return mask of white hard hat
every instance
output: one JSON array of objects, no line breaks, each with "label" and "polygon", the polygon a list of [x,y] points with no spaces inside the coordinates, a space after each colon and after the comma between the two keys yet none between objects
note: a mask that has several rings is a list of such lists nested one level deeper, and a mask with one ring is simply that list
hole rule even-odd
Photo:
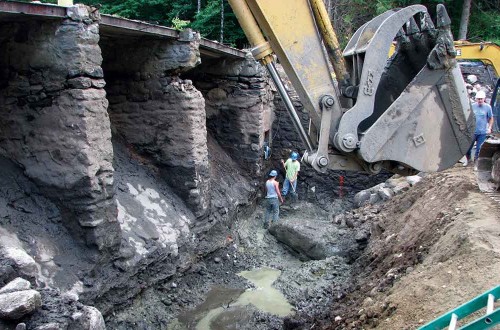
[{"label": "white hard hat", "polygon": [[472,84],[475,84],[473,83],[477,82],[477,76],[472,74],[467,76],[467,81]]},{"label": "white hard hat", "polygon": [[481,90],[477,92],[475,96],[476,99],[480,98],[481,99],[485,99],[486,96],[484,91]]}]

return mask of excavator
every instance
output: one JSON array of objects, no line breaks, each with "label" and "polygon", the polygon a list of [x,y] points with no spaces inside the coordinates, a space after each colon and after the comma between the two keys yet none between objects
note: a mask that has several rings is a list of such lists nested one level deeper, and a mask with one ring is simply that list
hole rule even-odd
[{"label": "excavator", "polygon": [[[467,151],[473,140],[475,123],[464,82],[456,58],[457,54],[450,29],[451,22],[444,5],[437,5],[435,24],[425,6],[417,5],[390,10],[372,19],[357,30],[342,52],[322,0],[228,0],[252,48],[252,55],[266,67],[287,109],[305,147],[302,160],[321,173],[329,169],[378,173],[383,169],[404,175],[414,174],[419,171],[432,172],[444,170],[454,165]],[[309,114],[309,127],[303,126],[276,68],[275,61],[279,61]],[[392,42],[397,44],[394,54],[388,57]]]},{"label": "excavator", "polygon": [[476,71],[481,72],[484,78],[483,85],[492,91],[490,102],[492,109],[494,120],[493,130],[481,147],[476,167],[476,173],[478,185],[481,191],[486,192],[496,192],[500,186],[500,84],[500,45],[490,42],[473,43],[464,41],[455,41],[455,45],[457,52],[457,59],[462,66],[473,64]]}]

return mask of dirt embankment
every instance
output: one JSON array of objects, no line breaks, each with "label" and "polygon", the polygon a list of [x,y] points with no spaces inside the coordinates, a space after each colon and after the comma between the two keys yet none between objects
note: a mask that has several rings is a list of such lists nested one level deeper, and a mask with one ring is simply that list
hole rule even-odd
[{"label": "dirt embankment", "polygon": [[448,310],[456,307],[500,283],[500,205],[478,190],[472,169],[458,166],[447,171],[426,176],[422,181],[405,193],[395,197],[373,212],[373,206],[367,206],[352,213],[355,220],[368,213],[371,220],[364,223],[372,228],[370,242],[360,258],[355,261],[353,274],[357,274],[350,292],[339,292],[327,320],[314,320],[322,329],[360,329],[365,328],[388,329],[414,329],[432,320]]}]

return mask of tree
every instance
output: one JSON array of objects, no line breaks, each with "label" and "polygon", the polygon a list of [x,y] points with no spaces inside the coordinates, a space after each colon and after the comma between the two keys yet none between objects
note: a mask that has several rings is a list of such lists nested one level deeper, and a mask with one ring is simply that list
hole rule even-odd
[{"label": "tree", "polygon": [[458,40],[466,40],[469,21],[470,13],[471,6],[472,0],[464,0],[463,5],[461,18],[458,35]]},{"label": "tree", "polygon": [[219,42],[222,43],[223,43],[224,39],[224,0],[221,0],[221,4],[220,9],[221,7],[220,14],[220,37]]}]

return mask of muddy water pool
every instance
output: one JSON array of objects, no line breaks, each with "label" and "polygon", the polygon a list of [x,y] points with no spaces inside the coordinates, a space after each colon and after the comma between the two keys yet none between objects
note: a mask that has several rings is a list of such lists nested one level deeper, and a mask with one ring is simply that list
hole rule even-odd
[{"label": "muddy water pool", "polygon": [[256,270],[244,271],[237,274],[253,283],[253,288],[245,290],[219,287],[215,287],[210,290],[207,295],[205,301],[194,309],[183,313],[169,325],[169,330],[182,330],[186,329],[207,330],[242,329],[248,324],[252,317],[254,309],[250,307],[252,306],[263,312],[272,314],[280,317],[284,317],[293,314],[293,306],[289,304],[284,295],[272,286],[281,274],[281,271],[269,268],[254,269]]}]

